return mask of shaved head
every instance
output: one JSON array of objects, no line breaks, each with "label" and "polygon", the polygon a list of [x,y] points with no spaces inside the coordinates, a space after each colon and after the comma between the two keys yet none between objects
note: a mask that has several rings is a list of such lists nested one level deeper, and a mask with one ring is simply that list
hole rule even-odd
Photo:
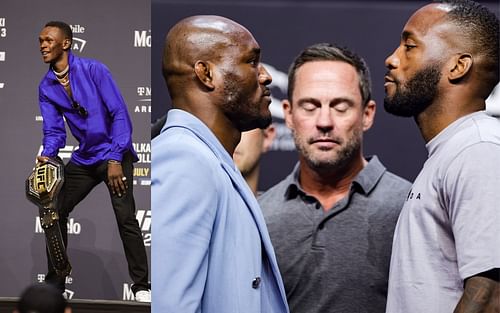
[{"label": "shaved head", "polygon": [[172,84],[181,83],[186,83],[193,74],[193,68],[197,60],[204,60],[214,62],[219,61],[224,55],[222,51],[228,47],[237,45],[237,37],[244,35],[248,37],[250,33],[245,27],[229,19],[220,16],[206,15],[199,15],[186,18],[177,23],[169,32],[166,37],[163,54],[163,63],[162,68],[164,77],[171,93],[177,90]]},{"label": "shaved head", "polygon": [[260,62],[261,56],[261,49],[254,37],[245,27],[225,17],[209,15],[202,15],[188,17],[180,21],[171,28],[166,37],[163,54],[162,70],[171,98],[173,108],[187,111],[201,119],[212,129],[221,133],[226,132],[230,129],[236,130],[234,138],[239,139],[239,132],[257,128],[266,128],[271,122],[271,114],[268,107],[270,103],[270,92],[268,86],[272,79]]}]

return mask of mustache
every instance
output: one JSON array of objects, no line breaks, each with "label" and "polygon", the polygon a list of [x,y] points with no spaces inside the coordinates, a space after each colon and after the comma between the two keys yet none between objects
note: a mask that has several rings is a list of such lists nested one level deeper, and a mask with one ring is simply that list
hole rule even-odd
[{"label": "mustache", "polygon": [[394,83],[399,84],[399,81],[390,74],[390,71],[388,71],[385,73],[384,80],[386,81],[390,81]]},{"label": "mustache", "polygon": [[318,135],[320,136],[316,136],[309,138],[307,142],[310,144],[316,143],[319,142],[332,142],[336,144],[341,145],[343,142],[342,138],[336,136],[332,136]]}]

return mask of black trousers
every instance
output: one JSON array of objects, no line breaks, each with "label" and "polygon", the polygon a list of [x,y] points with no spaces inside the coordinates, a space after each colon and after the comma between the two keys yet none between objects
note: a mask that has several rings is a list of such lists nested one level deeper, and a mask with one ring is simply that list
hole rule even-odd
[{"label": "black trousers", "polygon": [[[105,182],[109,192],[119,231],[128,265],[129,274],[134,284],[130,287],[134,293],[139,290],[150,288],[148,281],[148,269],[147,256],[140,228],[135,215],[135,203],[133,195],[133,165],[132,154],[128,153],[123,156],[122,167],[128,188],[122,197],[113,194],[107,183],[107,162],[103,162],[99,164],[91,166],[82,166],[69,162],[65,167],[65,181],[59,196],[57,207],[59,212],[59,223],[66,249],[67,247],[67,225],[68,217],[76,205],[86,197],[95,186],[102,182]],[[54,268],[50,259],[47,254],[48,264],[48,272],[45,279],[46,282],[54,285],[63,292],[65,289],[65,279],[56,275]]]}]

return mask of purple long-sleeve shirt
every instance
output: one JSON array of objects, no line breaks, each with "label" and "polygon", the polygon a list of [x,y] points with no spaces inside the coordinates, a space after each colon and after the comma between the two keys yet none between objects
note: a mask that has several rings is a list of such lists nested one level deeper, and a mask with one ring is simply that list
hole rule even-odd
[{"label": "purple long-sleeve shirt", "polygon": [[[50,67],[39,86],[39,103],[43,121],[43,150],[41,155],[52,157],[56,156],[60,148],[64,148],[66,141],[66,134],[63,115],[72,134],[80,142],[77,150],[73,152],[71,161],[79,165],[91,165],[111,159],[121,161],[124,154],[129,151],[133,154],[136,162],[137,157],[132,145],[132,126],[125,103],[107,67],[96,60],[81,58],[69,53],[69,79],[74,102],[70,98],[62,85],[58,82],[54,73]],[[83,107],[87,113],[82,115]]]}]

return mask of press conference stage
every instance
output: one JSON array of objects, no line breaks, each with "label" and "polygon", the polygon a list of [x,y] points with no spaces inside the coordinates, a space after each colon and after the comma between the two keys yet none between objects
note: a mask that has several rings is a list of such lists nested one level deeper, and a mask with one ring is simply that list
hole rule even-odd
[{"label": "press conference stage", "polygon": [[[69,301],[71,307],[73,312],[78,313],[121,313],[125,312],[130,313],[150,313],[150,303],[142,303],[127,301],[105,300],[86,300],[74,299]],[[0,299],[0,312],[5,313],[9,313],[13,311],[18,301],[18,298],[12,297],[4,297]]]}]

